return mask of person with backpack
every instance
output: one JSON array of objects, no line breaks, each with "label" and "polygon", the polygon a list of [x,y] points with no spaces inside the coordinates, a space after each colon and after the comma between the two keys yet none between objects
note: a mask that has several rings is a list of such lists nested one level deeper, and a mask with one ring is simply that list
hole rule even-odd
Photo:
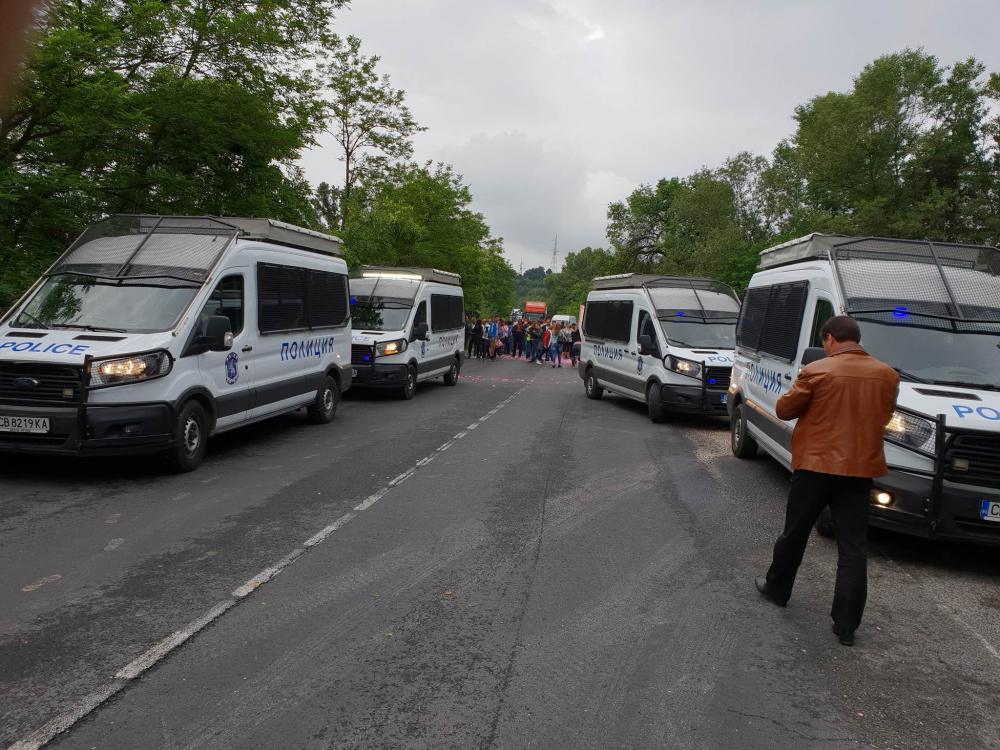
[{"label": "person with backpack", "polygon": [[572,366],[576,367],[578,363],[582,346],[582,337],[578,325],[574,323],[570,334],[570,353]]},{"label": "person with backpack", "polygon": [[[562,334],[562,328],[560,323],[555,323],[550,334],[550,359],[553,369],[557,367],[561,368],[563,339]],[[558,366],[556,363],[558,360]]]}]

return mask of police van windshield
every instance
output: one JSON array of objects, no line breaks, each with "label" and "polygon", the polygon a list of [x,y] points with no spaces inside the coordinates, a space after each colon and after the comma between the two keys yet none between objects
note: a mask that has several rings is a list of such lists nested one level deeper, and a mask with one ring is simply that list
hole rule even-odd
[{"label": "police van windshield", "polygon": [[354,278],[350,279],[352,325],[354,330],[383,331],[395,331],[404,329],[420,283],[420,279],[378,278]]},{"label": "police van windshield", "polygon": [[659,321],[665,336],[671,345],[685,348],[730,349],[735,348],[735,318],[718,321],[696,317],[696,311],[677,311],[672,315],[659,315]]},{"label": "police van windshield", "polygon": [[[902,379],[919,380],[939,384],[982,386],[1000,389],[1000,325],[994,324],[953,321],[927,317],[901,310],[895,312],[856,316],[862,332],[862,344],[871,355],[902,371]],[[994,317],[1000,318],[1000,310]]]},{"label": "police van windshield", "polygon": [[48,277],[35,295],[12,321],[11,326],[20,328],[55,329],[65,328],[100,331],[137,332],[156,332],[172,329],[199,289],[199,285],[180,282],[167,282],[163,285],[148,283],[133,283],[125,284],[70,273]]}]

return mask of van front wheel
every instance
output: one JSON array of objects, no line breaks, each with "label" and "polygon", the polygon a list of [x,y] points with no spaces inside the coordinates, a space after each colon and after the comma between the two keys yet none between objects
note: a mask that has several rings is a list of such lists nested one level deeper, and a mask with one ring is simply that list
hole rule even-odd
[{"label": "van front wheel", "polygon": [[405,400],[409,400],[412,399],[416,391],[416,381],[417,375],[415,367],[411,366],[407,366],[405,377],[405,383],[400,392],[400,397]]},{"label": "van front wheel", "polygon": [[754,458],[757,454],[758,444],[748,432],[744,409],[744,404],[740,403],[734,409],[731,419],[731,448],[734,456],[743,459]]},{"label": "van front wheel", "polygon": [[317,394],[316,400],[308,406],[307,413],[310,421],[316,424],[327,424],[334,419],[340,398],[340,392],[334,377],[326,376]]},{"label": "van front wheel", "polygon": [[647,388],[646,399],[649,417],[653,423],[665,423],[668,419],[668,414],[662,402],[662,396],[660,384],[652,381]]},{"label": "van front wheel", "polygon": [[180,409],[175,419],[174,432],[176,443],[167,453],[168,462],[176,472],[189,472],[195,470],[202,462],[206,452],[208,435],[208,419],[203,407],[196,401],[190,400]]},{"label": "van front wheel", "polygon": [[590,399],[596,400],[601,398],[603,394],[603,388],[601,388],[595,375],[592,369],[586,372],[585,383],[585,388],[587,396]]},{"label": "van front wheel", "polygon": [[446,374],[445,374],[443,379],[445,384],[452,387],[458,383],[460,369],[457,357]]}]

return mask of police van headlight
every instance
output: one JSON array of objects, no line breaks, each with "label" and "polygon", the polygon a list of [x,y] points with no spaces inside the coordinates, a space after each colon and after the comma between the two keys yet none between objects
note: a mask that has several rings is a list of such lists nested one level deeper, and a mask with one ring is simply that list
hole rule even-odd
[{"label": "police van headlight", "polygon": [[885,429],[884,436],[909,447],[931,452],[935,450],[936,427],[935,423],[927,419],[904,412],[895,409]]},{"label": "police van headlight", "polygon": [[91,388],[130,383],[158,378],[169,373],[172,366],[172,359],[166,351],[158,351],[139,355],[93,360],[90,364],[88,384]]},{"label": "police van headlight", "polygon": [[664,366],[670,370],[689,377],[700,378],[703,364],[669,355],[664,358]]},{"label": "police van headlight", "polygon": [[397,354],[406,350],[408,345],[407,341],[404,339],[383,342],[376,344],[376,354],[380,356],[387,356]]}]

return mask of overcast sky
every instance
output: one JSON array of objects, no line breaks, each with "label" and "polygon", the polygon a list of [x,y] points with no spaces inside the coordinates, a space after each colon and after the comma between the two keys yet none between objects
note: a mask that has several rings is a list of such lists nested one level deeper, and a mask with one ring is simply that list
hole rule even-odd
[{"label": "overcast sky", "polygon": [[[921,46],[947,64],[974,54],[993,71],[999,71],[1000,0],[571,0],[354,0],[338,19],[337,31],[361,37],[363,52],[382,56],[380,67],[403,90],[416,119],[430,130],[415,137],[416,159],[450,162],[472,187],[475,209],[483,213],[495,236],[504,237],[507,257],[515,267],[549,266],[554,235],[559,235],[560,264],[566,253],[588,246],[606,246],[606,204],[625,197],[638,185],[716,165],[742,149],[766,154],[793,129],[790,117],[796,105],[829,90],[846,90],[862,67],[881,54]],[[335,148],[318,148],[304,154],[303,165],[310,182],[335,181],[342,170]]]}]

